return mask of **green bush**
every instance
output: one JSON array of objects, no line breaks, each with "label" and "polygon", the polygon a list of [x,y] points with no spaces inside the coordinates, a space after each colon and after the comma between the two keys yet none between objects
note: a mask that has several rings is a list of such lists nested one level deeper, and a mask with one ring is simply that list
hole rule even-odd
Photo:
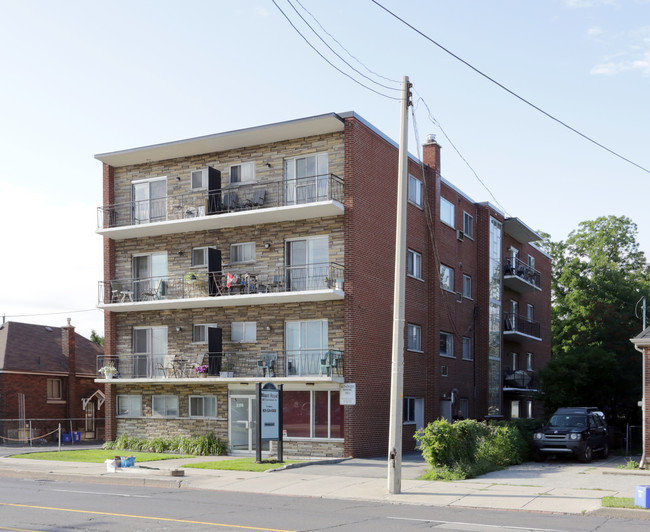
[{"label": "green bush", "polygon": [[470,478],[523,462],[529,454],[529,445],[515,423],[505,422],[490,424],[473,420],[466,420],[450,423],[444,419],[440,419],[417,431],[415,437],[419,442],[419,447],[429,468],[426,478],[434,480],[454,480]]},{"label": "green bush", "polygon": [[223,442],[213,433],[207,433],[209,434],[193,437],[176,436],[172,438],[168,438],[158,437],[149,439],[130,437],[123,435],[115,440],[104,443],[103,448],[109,450],[127,450],[162,453],[167,452],[174,453],[206,456],[211,455],[223,455],[227,454],[227,444]]}]

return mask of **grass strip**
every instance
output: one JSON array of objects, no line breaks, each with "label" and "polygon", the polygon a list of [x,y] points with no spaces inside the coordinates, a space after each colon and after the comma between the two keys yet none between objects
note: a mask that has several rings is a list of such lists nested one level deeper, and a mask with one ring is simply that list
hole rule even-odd
[{"label": "grass strip", "polygon": [[231,470],[240,471],[263,472],[272,469],[280,468],[287,464],[300,463],[305,462],[298,460],[285,460],[284,462],[264,461],[260,464],[256,463],[255,458],[243,458],[239,459],[230,459],[215,461],[208,461],[184,464],[182,467],[187,468],[192,468],[218,470]]},{"label": "grass strip", "polygon": [[617,497],[607,496],[602,498],[602,507],[616,508],[645,509],[641,507],[634,504],[634,498],[630,497]]},{"label": "grass strip", "polygon": [[102,463],[108,459],[112,459],[118,456],[123,456],[127,457],[134,456],[137,462],[143,462],[165,460],[183,458],[181,459],[191,458],[192,455],[182,454],[184,455],[164,453],[133,452],[122,450],[84,449],[86,450],[55,451],[37,452],[13,455],[10,457],[14,458],[71,462]]}]

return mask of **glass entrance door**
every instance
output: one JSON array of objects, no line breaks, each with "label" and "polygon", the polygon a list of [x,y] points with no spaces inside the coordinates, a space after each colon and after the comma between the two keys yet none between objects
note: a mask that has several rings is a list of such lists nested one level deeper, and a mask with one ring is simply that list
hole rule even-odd
[{"label": "glass entrance door", "polygon": [[[249,454],[256,452],[257,431],[257,403],[254,395],[230,395],[229,432],[229,437],[232,453]],[[261,451],[265,452],[269,450],[269,442],[263,442]]]}]

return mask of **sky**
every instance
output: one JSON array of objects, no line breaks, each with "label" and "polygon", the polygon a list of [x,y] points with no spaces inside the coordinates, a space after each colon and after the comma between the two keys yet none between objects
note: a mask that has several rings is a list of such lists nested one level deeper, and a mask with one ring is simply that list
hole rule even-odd
[{"label": "sky", "polygon": [[[98,154],[334,112],[354,111],[396,142],[399,138],[400,117],[399,88],[403,75],[413,83],[413,109],[409,117],[409,151],[417,158],[429,133],[442,145],[442,176],[476,202],[487,201],[557,241],[565,239],[581,222],[608,215],[627,216],[638,225],[640,248],[650,257],[650,212],[646,190],[650,174],[588,141],[516,98],[513,93],[641,167],[650,170],[650,0],[453,0],[377,0],[420,32],[416,32],[369,0],[311,0],[191,1],[137,0],[107,2],[31,0],[0,0],[0,231],[2,246],[0,265],[0,314],[8,320],[62,327],[69,316],[80,334],[89,337],[92,329],[103,335],[103,313],[96,308],[102,271],[102,238],[97,235],[97,209],[102,203],[102,166],[93,156]],[[510,94],[434,44],[431,39],[508,89]],[[328,49],[297,14],[302,16],[354,70]],[[283,11],[305,39],[291,26]]]}]

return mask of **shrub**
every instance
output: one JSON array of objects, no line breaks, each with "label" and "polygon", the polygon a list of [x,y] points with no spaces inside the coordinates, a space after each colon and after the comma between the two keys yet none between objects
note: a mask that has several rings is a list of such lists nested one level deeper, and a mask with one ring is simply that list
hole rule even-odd
[{"label": "shrub", "polygon": [[415,437],[419,442],[419,447],[430,469],[425,478],[441,480],[454,480],[470,478],[523,462],[527,452],[527,444],[516,425],[507,423],[493,424],[471,420],[458,421],[452,424],[444,419],[440,419],[417,431]]},{"label": "shrub", "polygon": [[126,450],[152,452],[169,452],[182,454],[203,455],[223,455],[227,454],[227,444],[219,439],[214,433],[209,433],[205,435],[193,437],[176,436],[172,438],[167,438],[159,437],[148,439],[130,437],[123,435],[115,440],[104,443],[103,448],[113,450]]}]

